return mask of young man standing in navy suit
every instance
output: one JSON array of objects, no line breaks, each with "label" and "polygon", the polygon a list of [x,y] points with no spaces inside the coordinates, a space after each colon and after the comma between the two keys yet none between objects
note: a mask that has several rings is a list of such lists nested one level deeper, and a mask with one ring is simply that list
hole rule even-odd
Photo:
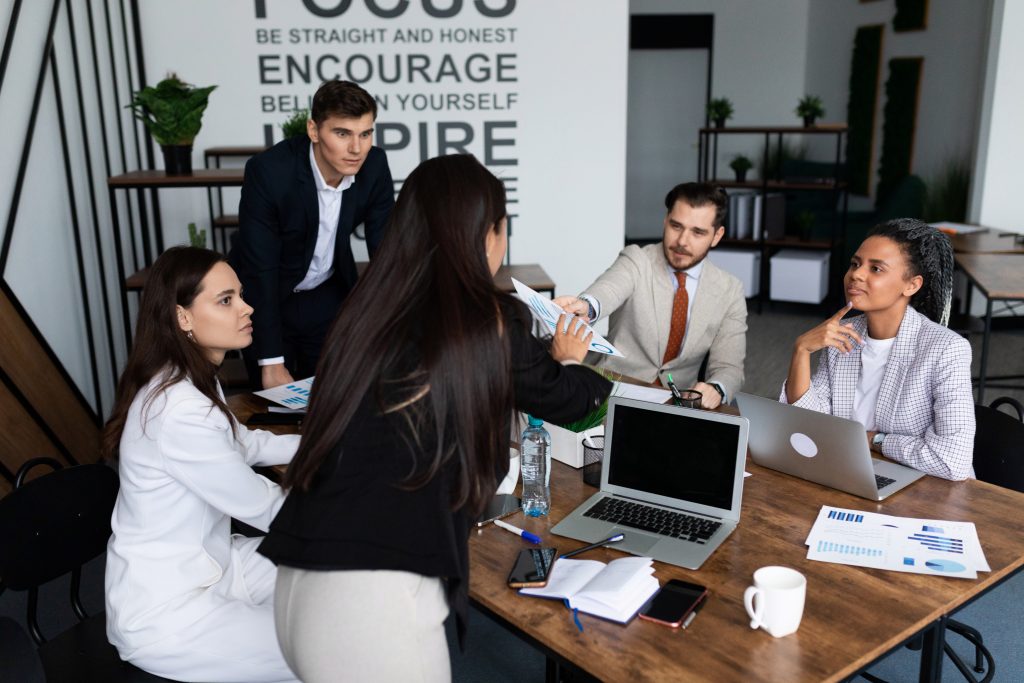
[{"label": "young man standing in navy suit", "polygon": [[365,235],[371,259],[379,246],[394,200],[393,182],[384,150],[373,146],[373,132],[377,109],[373,97],[357,84],[344,81],[328,81],[314,94],[306,136],[287,139],[251,159],[246,165],[239,210],[239,233],[229,258],[242,283],[246,300],[253,306],[253,343],[245,353],[252,383],[267,388],[314,374],[323,340],[340,305],[357,280],[357,273],[349,239],[357,225],[365,224]]}]

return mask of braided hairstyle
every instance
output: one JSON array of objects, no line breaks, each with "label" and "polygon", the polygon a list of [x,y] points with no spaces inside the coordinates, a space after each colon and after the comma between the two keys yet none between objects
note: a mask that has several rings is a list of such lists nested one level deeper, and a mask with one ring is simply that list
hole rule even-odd
[{"label": "braided hairstyle", "polygon": [[948,238],[944,233],[920,220],[911,218],[898,218],[877,225],[869,232],[868,237],[876,236],[885,237],[899,244],[909,266],[908,277],[923,276],[923,285],[913,296],[910,303],[916,310],[940,325],[947,326],[951,307],[954,263],[953,249]]}]

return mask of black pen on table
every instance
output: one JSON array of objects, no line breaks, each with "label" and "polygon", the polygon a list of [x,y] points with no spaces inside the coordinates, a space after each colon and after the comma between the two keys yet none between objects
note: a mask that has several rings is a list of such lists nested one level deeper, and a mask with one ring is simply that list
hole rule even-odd
[{"label": "black pen on table", "polygon": [[559,559],[565,559],[589,550],[595,549],[604,545],[621,541],[624,537],[623,533],[619,533],[601,541],[585,546],[560,556]]},{"label": "black pen on table", "polygon": [[667,373],[667,382],[668,386],[672,393],[674,402],[676,406],[682,406],[682,398],[680,393],[678,389],[673,380],[671,373]]},{"label": "black pen on table", "polygon": [[698,612],[702,609],[708,600],[708,596],[706,595],[701,601],[696,604],[682,624],[682,629],[687,629],[696,617]]}]

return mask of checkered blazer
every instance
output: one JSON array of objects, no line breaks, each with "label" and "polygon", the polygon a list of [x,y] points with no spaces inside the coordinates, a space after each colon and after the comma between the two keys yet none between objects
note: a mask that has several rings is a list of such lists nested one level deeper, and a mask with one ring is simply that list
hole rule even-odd
[{"label": "checkered blazer", "polygon": [[[970,367],[972,355],[969,343],[960,336],[908,307],[890,354],[879,391],[875,412],[878,431],[886,434],[881,450],[886,457],[934,476],[952,480],[961,480],[973,476],[972,462],[975,421]],[[828,346],[823,352],[809,390],[793,405],[851,419],[854,396],[861,369],[861,350],[857,348],[847,354]],[[847,321],[860,335],[866,334],[866,318],[862,314]],[[779,401],[787,402],[784,384]]]}]

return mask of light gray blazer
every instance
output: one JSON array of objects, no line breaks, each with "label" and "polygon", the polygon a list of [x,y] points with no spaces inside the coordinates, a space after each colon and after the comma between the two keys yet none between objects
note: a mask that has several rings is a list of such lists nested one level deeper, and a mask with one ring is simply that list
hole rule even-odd
[{"label": "light gray blazer", "polygon": [[710,352],[706,381],[720,383],[729,400],[743,387],[747,310],[741,282],[706,259],[690,313],[682,354],[665,365],[661,364],[670,331],[674,292],[661,242],[641,248],[632,244],[622,250],[614,263],[584,293],[600,302],[600,317],[609,316],[609,340],[624,354],[625,358],[603,355],[600,359],[588,358],[599,365],[650,382],[667,372],[672,373],[675,382],[681,389],[694,385],[705,354]]},{"label": "light gray blazer", "polygon": [[[972,354],[970,344],[958,334],[934,322],[908,306],[891,351],[879,391],[875,413],[878,431],[886,434],[881,450],[886,457],[931,475],[952,480],[961,480],[973,476],[973,443],[975,428],[972,381],[970,371]],[[828,346],[822,353],[810,388],[794,405],[851,419],[854,396],[861,369],[861,351],[859,347],[846,354]],[[866,319],[862,314],[847,321],[860,335],[866,334]],[[787,402],[784,384],[779,401]]]}]

